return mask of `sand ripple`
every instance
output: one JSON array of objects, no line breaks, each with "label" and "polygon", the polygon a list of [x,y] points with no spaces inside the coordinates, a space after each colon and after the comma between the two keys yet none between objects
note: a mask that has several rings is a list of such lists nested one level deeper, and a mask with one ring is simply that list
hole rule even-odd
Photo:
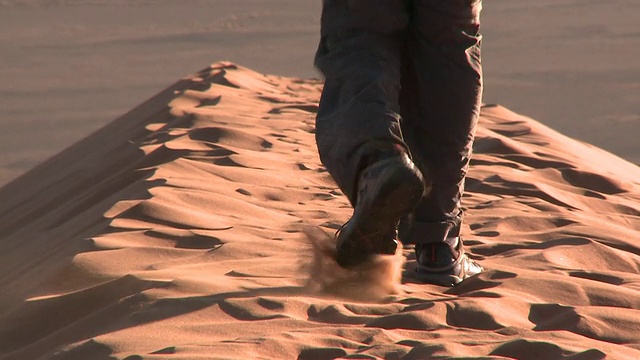
[{"label": "sand ripple", "polygon": [[421,284],[414,276],[415,260],[410,249],[376,261],[368,272],[344,273],[331,262],[332,234],[350,216],[350,207],[319,162],[314,145],[314,120],[321,82],[262,75],[230,63],[218,63],[175,84],[102,129],[0,189],[0,359],[244,359],[255,358],[308,359],[355,358],[420,359],[453,357],[490,359],[640,359],[640,169],[597,148],[566,137],[529,118],[499,106],[484,106],[464,203],[468,208],[465,232],[470,254],[488,270],[453,289]]}]

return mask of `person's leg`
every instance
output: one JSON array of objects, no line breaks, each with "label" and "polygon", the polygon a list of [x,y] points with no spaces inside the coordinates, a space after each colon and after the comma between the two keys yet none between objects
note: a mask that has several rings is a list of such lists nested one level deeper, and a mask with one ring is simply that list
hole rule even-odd
[{"label": "person's leg", "polygon": [[413,210],[424,191],[422,176],[407,156],[408,151],[400,130],[399,103],[401,57],[404,48],[408,17],[405,0],[379,0],[373,3],[369,0],[324,0],[323,6],[321,39],[315,63],[326,78],[316,123],[316,139],[321,160],[354,207],[354,215],[338,234],[338,262],[344,266],[356,264],[372,253],[390,252],[389,246],[395,245],[395,228],[400,217]]},{"label": "person's leg", "polygon": [[325,84],[319,106],[316,125],[316,139],[321,160],[350,201],[355,206],[355,192],[357,177],[365,162],[366,146],[373,139],[405,146],[400,132],[398,96],[400,88],[400,74],[401,52],[403,48],[408,17],[404,10],[403,1],[393,0],[384,0],[386,11],[371,5],[368,0],[325,0],[323,6],[321,38],[315,61],[315,65],[325,77]]},{"label": "person's leg", "polygon": [[424,198],[414,213],[411,227],[401,241],[416,244],[418,263],[437,270],[448,268],[447,264],[464,256],[459,238],[462,219],[461,199],[470,158],[472,145],[479,114],[482,92],[482,73],[480,57],[481,37],[479,33],[481,0],[413,0],[413,16],[411,20],[402,87],[401,102],[405,140],[411,150],[417,165],[431,182],[432,190],[429,196]]}]

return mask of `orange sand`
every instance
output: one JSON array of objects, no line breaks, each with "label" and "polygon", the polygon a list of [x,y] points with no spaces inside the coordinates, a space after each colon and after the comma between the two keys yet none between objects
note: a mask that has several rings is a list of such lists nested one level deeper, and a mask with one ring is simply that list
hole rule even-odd
[{"label": "orange sand", "polygon": [[[490,359],[640,359],[640,168],[604,151],[559,134],[533,120],[498,106],[484,106],[464,202],[468,209],[464,232],[471,256],[481,262],[488,271],[452,289],[418,283],[412,275],[415,263],[409,248],[401,283],[376,289],[367,300],[350,291],[335,291],[308,280],[320,269],[307,235],[321,238],[333,233],[350,215],[350,207],[319,162],[314,145],[314,119],[321,82],[262,75],[229,63],[219,63],[175,84],[122,117],[0,189],[0,359],[321,359],[346,358],[425,359],[450,356]],[[401,257],[390,257],[384,267]]]}]

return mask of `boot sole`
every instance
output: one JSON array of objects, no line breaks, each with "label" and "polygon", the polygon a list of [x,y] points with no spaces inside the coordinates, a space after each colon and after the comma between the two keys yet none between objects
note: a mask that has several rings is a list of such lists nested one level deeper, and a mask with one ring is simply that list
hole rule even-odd
[{"label": "boot sole", "polygon": [[364,171],[373,173],[379,172],[374,180],[369,180],[370,184],[375,186],[364,201],[369,203],[357,204],[354,214],[343,230],[339,233],[337,248],[337,261],[340,266],[347,268],[352,267],[364,262],[372,256],[378,254],[392,254],[390,246],[383,241],[385,236],[395,230],[401,218],[415,209],[419,204],[425,192],[424,180],[419,172],[408,158],[398,157],[384,160],[374,164]]}]

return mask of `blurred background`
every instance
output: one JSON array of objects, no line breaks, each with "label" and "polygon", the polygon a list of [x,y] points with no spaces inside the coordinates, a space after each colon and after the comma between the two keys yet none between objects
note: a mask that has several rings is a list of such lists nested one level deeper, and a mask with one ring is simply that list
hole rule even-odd
[{"label": "blurred background", "polygon": [[[218,61],[229,60],[263,73],[306,78],[320,77],[311,65],[319,34],[321,0],[0,0],[0,186],[118,117],[179,79]],[[540,121],[565,134],[605,149],[640,165],[640,51],[640,0],[541,0],[535,1],[487,0],[482,15],[484,41],[485,103],[497,103]]]}]

